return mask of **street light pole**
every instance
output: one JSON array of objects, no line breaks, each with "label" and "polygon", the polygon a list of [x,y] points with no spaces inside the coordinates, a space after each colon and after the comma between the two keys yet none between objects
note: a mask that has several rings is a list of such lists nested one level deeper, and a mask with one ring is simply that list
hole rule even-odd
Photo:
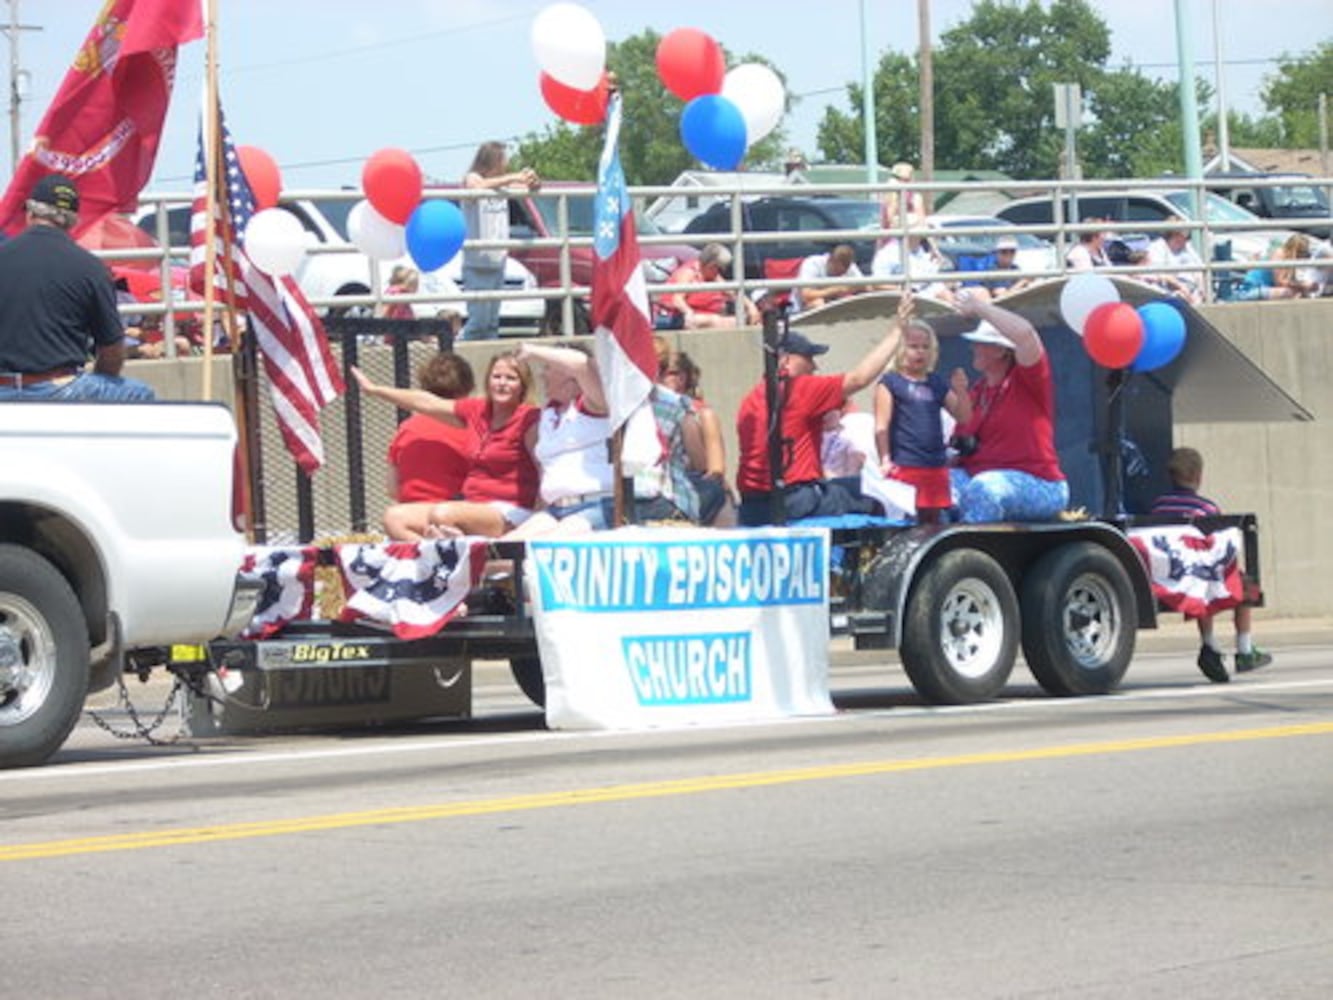
[{"label": "street light pole", "polygon": [[0,27],[8,36],[10,52],[10,72],[9,76],[10,94],[9,115],[10,119],[11,165],[12,172],[17,172],[20,159],[20,151],[22,130],[21,125],[21,106],[23,98],[20,85],[24,75],[20,68],[19,51],[19,38],[22,31],[41,31],[41,26],[25,25],[19,23],[19,0],[8,0],[10,17],[7,24]]},{"label": "street light pole", "polygon": [[867,0],[860,0],[860,22],[862,49],[863,122],[865,163],[867,174],[867,183],[877,183],[879,164],[877,150],[876,116],[874,82],[874,69],[871,58],[868,25]]}]

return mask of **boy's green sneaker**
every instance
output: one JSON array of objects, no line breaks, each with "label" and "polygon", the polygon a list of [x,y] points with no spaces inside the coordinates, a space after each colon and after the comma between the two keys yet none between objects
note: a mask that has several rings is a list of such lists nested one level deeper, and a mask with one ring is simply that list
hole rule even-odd
[{"label": "boy's green sneaker", "polygon": [[1255,670],[1269,665],[1272,661],[1272,655],[1255,646],[1250,653],[1237,653],[1235,659],[1237,673],[1243,673]]}]

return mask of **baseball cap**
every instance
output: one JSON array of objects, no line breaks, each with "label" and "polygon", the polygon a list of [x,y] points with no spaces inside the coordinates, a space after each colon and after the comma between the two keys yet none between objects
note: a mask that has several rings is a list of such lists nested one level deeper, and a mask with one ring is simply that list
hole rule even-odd
[{"label": "baseball cap", "polygon": [[996,240],[995,247],[996,251],[1005,250],[1018,250],[1018,242],[1014,236],[1001,236]]},{"label": "baseball cap", "polygon": [[829,349],[827,345],[814,343],[797,330],[788,330],[778,345],[780,352],[808,357],[814,357],[826,353]]},{"label": "baseball cap", "polygon": [[73,181],[65,175],[57,174],[48,174],[37,181],[29,195],[29,199],[67,212],[77,213],[79,209],[79,195]]},{"label": "baseball cap", "polygon": [[981,321],[976,328],[962,335],[966,340],[976,343],[988,343],[1012,349],[1014,346],[1013,342],[1006,338],[990,323],[986,321]]}]

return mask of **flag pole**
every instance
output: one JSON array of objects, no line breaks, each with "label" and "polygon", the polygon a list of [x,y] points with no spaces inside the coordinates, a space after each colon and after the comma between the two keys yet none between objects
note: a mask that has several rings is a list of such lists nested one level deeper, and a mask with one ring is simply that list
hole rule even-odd
[{"label": "flag pole", "polygon": [[213,391],[212,377],[213,361],[212,350],[215,304],[214,278],[216,273],[217,200],[218,178],[216,151],[218,147],[217,26],[217,0],[205,0],[205,17],[206,61],[204,87],[204,122],[206,199],[205,204],[205,227],[204,306],[202,323],[203,357],[202,394],[205,401],[211,400]]}]

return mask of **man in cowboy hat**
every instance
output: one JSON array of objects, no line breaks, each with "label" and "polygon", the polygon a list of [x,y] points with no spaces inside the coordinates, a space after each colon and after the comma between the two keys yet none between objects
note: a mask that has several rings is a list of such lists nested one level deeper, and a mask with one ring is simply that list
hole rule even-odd
[{"label": "man in cowboy hat", "polygon": [[[116,292],[109,272],[97,258],[74,242],[68,231],[78,222],[79,194],[71,178],[52,173],[36,182],[25,205],[28,227],[16,237],[0,246],[0,399],[48,400],[151,401],[154,391],[144,383],[119,376],[125,356],[123,327],[116,307]],[[92,353],[93,371],[84,370]]]}]

